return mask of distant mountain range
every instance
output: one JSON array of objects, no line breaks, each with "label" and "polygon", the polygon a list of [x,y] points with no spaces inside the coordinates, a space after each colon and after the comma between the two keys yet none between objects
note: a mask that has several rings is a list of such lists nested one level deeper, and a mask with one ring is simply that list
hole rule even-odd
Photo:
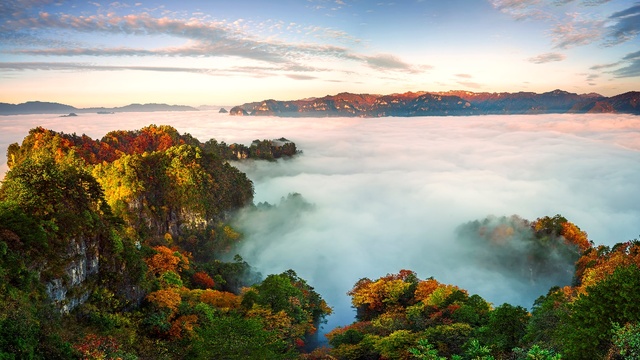
[{"label": "distant mountain range", "polygon": [[[287,101],[267,100],[245,104],[231,108],[229,115],[299,117],[373,117],[396,116],[400,117],[417,116],[453,116],[499,114],[589,113],[626,113],[640,115],[640,91],[633,91],[610,97],[606,97],[596,93],[579,94],[558,90],[542,93],[525,92],[509,93],[498,93],[459,91],[437,92],[411,92],[387,95],[343,93],[321,97]],[[0,115],[29,114],[64,114],[132,112],[171,111],[198,111],[198,108],[181,105],[155,104],[132,104],[121,107],[107,108],[103,107],[87,108],[76,108],[70,105],[48,102],[31,101],[26,103],[16,104],[0,103]],[[210,110],[218,107],[201,106],[199,110]],[[223,107],[221,113],[227,112]]]},{"label": "distant mountain range", "polygon": [[89,108],[76,108],[72,106],[63,104],[50,102],[31,101],[19,104],[0,103],[0,115],[33,114],[44,114],[97,113],[106,114],[118,112],[142,112],[165,111],[198,111],[198,109],[193,107],[181,105],[155,104],[132,104],[120,107],[108,108],[103,107]]},{"label": "distant mountain range", "polygon": [[599,94],[577,94],[559,90],[539,94],[531,92],[497,93],[459,91],[437,92],[409,92],[401,94],[381,95],[345,93],[324,97],[287,101],[266,100],[259,102],[248,103],[234,107],[229,111],[230,115],[274,116],[291,117],[343,117],[423,116],[505,114],[585,113],[627,113],[640,115],[640,92],[634,91],[610,97],[606,97]]}]

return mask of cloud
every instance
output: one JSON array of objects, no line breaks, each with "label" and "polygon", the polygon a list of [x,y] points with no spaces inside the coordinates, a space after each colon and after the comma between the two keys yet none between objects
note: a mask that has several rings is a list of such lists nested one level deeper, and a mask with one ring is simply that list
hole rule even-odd
[{"label": "cloud", "polygon": [[472,75],[468,74],[455,74],[456,77],[468,79],[472,78]]},{"label": "cloud", "polygon": [[[250,74],[254,77],[281,76],[283,71],[304,71],[313,72],[322,71],[322,69],[295,66],[287,67],[264,67],[256,66],[250,67],[246,66],[238,67],[233,67],[224,69],[218,68],[204,68],[161,66],[112,65],[101,65],[85,63],[67,62],[0,62],[0,71],[21,71],[32,70],[55,71],[145,71],[161,72],[192,73],[216,76],[225,75],[230,76],[244,74]],[[316,79],[316,77],[311,75],[295,74],[284,74],[284,76],[297,80],[307,80]]]},{"label": "cloud", "polygon": [[635,77],[640,76],[640,51],[635,52],[627,54],[619,61],[615,63],[594,65],[589,69],[594,70],[612,69],[618,67],[620,67],[617,69],[606,71],[606,73],[610,73],[619,78],[631,77]]},{"label": "cloud", "polygon": [[24,29],[46,29],[69,30],[85,33],[98,33],[153,36],[165,35],[192,40],[186,46],[155,49],[140,49],[123,47],[105,48],[67,47],[57,48],[17,49],[9,52],[18,54],[41,55],[76,56],[86,55],[97,56],[144,56],[148,55],[171,56],[235,56],[275,63],[284,63],[289,61],[283,54],[290,52],[322,52],[328,48],[317,46],[297,46],[275,41],[257,40],[233,29],[231,25],[220,22],[207,22],[195,20],[186,21],[167,18],[156,18],[144,13],[120,16],[110,13],[106,15],[76,16],[66,14],[56,15],[40,12],[38,16],[9,21],[3,26],[7,32],[20,34]]},{"label": "cloud", "polygon": [[286,76],[292,79],[297,80],[313,80],[317,79],[317,77],[308,75],[292,74],[287,74]]},{"label": "cloud", "polygon": [[[5,53],[17,55],[48,56],[143,57],[147,56],[176,57],[236,57],[264,62],[281,67],[283,71],[296,67],[302,68],[300,61],[307,58],[345,60],[360,61],[373,69],[387,71],[419,72],[429,66],[413,66],[390,54],[359,54],[346,47],[325,44],[284,42],[273,38],[258,38],[245,32],[239,22],[209,21],[193,18],[187,20],[165,17],[157,18],[147,13],[131,14],[121,16],[111,12],[84,16],[40,12],[6,20],[0,27],[7,38],[15,37],[14,47],[5,49]],[[72,43],[55,43],[32,35],[44,30],[51,31],[71,31],[79,33],[142,36],[167,36],[186,40],[185,45],[168,47],[150,48],[119,46],[101,46]],[[360,41],[345,32],[329,28],[313,27],[304,30],[317,38],[338,39],[353,43]]]},{"label": "cloud", "polygon": [[600,75],[598,74],[588,74],[586,78],[587,81],[589,82],[594,80],[600,78]]},{"label": "cloud", "polygon": [[86,70],[101,71],[110,71],[131,70],[146,71],[169,72],[207,73],[214,72],[214,69],[198,68],[171,67],[153,66],[122,66],[100,65],[82,63],[62,62],[0,62],[0,69],[5,70],[21,71],[28,70],[57,70],[80,71]]},{"label": "cloud", "polygon": [[629,77],[636,77],[640,76],[640,51],[631,53],[624,57],[621,63],[626,64],[624,67],[617,69],[611,72],[616,76],[620,78]]},{"label": "cloud", "polygon": [[574,14],[569,21],[557,23],[551,31],[552,40],[555,44],[554,48],[564,49],[591,44],[603,38],[605,21],[595,20],[580,19]]},{"label": "cloud", "polygon": [[344,57],[352,60],[363,61],[370,67],[377,70],[388,71],[388,70],[395,71],[401,71],[411,73],[417,73],[423,70],[431,68],[429,67],[431,66],[425,65],[418,67],[403,61],[395,55],[389,54],[385,54],[365,55],[345,53]]},{"label": "cloud", "polygon": [[565,115],[487,116],[452,118],[448,117],[359,119],[355,118],[306,119],[263,117],[228,118],[213,111],[183,113],[150,113],[101,115],[85,114],[74,118],[40,115],[5,116],[0,134],[0,153],[5,153],[9,143],[20,141],[35,125],[69,133],[81,131],[96,139],[114,129],[135,130],[152,123],[169,124],[204,141],[212,137],[228,143],[249,143],[253,140],[285,137],[294,141],[304,153],[291,160],[272,162],[244,162],[238,165],[254,182],[256,193],[255,201],[277,204],[290,193],[298,192],[310,207],[299,201],[288,201],[266,213],[246,214],[244,225],[245,237],[239,253],[263,274],[276,273],[292,268],[329,301],[336,311],[326,328],[351,322],[354,315],[346,292],[362,277],[377,278],[404,268],[416,271],[421,278],[432,276],[443,282],[456,284],[498,305],[504,301],[529,307],[544,290],[540,286],[518,280],[460,256],[466,250],[456,239],[456,229],[463,224],[492,214],[498,216],[516,214],[528,220],[560,213],[588,233],[597,244],[611,245],[637,237],[640,209],[636,199],[640,198],[638,156],[640,149],[640,117],[629,115]]},{"label": "cloud", "polygon": [[[640,208],[627,196],[640,197],[640,191],[628,183],[640,175],[640,169],[635,166],[640,145],[640,119],[633,116],[589,116],[545,115],[538,117],[519,116],[466,118],[461,122],[451,122],[450,118],[417,118],[394,121],[390,130],[390,119],[337,119],[326,121],[265,119],[268,123],[259,125],[271,136],[287,135],[305,151],[303,157],[274,164],[246,163],[239,165],[254,180],[257,200],[277,204],[291,192],[298,192],[313,208],[296,207],[294,203],[287,203],[260,214],[244,213],[241,226],[247,236],[240,254],[265,273],[294,268],[328,298],[338,313],[329,325],[351,321],[350,304],[344,294],[361,277],[375,278],[405,268],[415,270],[423,277],[434,276],[439,280],[460,285],[499,305],[505,301],[529,307],[537,296],[545,293],[551,282],[530,283],[513,278],[512,274],[489,270],[494,264],[482,265],[462,257],[468,249],[455,241],[458,226],[490,214],[503,215],[519,214],[527,219],[560,213],[589,233],[594,241],[610,245],[636,237]],[[238,126],[256,132],[246,136],[259,135],[253,119]],[[571,280],[563,273],[565,285]]]},{"label": "cloud", "polygon": [[[595,16],[589,12],[562,12],[557,8],[573,2],[575,0],[488,0],[495,8],[517,20],[535,20],[550,23],[551,27],[549,31],[555,48],[564,49],[600,42],[607,36],[609,45],[629,40],[638,34],[640,20],[638,16],[640,12],[640,5],[634,6],[628,9],[614,14],[607,18],[601,14]],[[583,0],[579,3],[584,7],[594,7],[602,5],[611,0]],[[614,25],[607,25],[613,21]]]},{"label": "cloud", "polygon": [[584,0],[583,3],[584,5],[589,6],[598,6],[607,3],[612,0]]},{"label": "cloud", "polygon": [[475,82],[469,81],[458,81],[457,83],[461,85],[465,86],[469,88],[473,88],[476,89],[484,87],[480,84]]},{"label": "cloud", "polygon": [[615,63],[605,64],[601,64],[595,65],[590,67],[591,70],[598,70],[615,67],[619,65],[620,63],[621,62],[617,62]]},{"label": "cloud", "polygon": [[490,0],[490,2],[495,8],[517,20],[535,19],[540,20],[548,19],[551,15],[542,9],[540,0]]},{"label": "cloud", "polygon": [[557,53],[545,53],[543,54],[529,58],[528,61],[537,64],[542,64],[552,62],[561,61],[565,59],[567,57],[563,54]]},{"label": "cloud", "polygon": [[609,36],[610,38],[609,45],[613,45],[628,41],[636,37],[640,32],[640,4],[635,5],[622,11],[615,13],[610,16],[611,21],[612,20],[617,22],[609,28]]}]

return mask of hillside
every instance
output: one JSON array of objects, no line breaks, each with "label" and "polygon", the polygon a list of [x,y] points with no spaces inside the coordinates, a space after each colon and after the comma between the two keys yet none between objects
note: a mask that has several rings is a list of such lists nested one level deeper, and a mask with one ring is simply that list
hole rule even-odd
[{"label": "hillside", "polygon": [[630,92],[607,98],[598,94],[577,94],[559,90],[555,90],[541,94],[530,92],[504,93],[477,93],[465,91],[431,92],[410,92],[401,94],[379,95],[343,93],[317,98],[288,101],[267,100],[243,104],[235,107],[230,111],[230,115],[272,116],[293,117],[346,117],[423,116],[454,116],[500,114],[588,113],[621,113],[640,114],[640,92]]},{"label": "hillside", "polygon": [[108,108],[104,107],[88,108],[78,108],[68,105],[51,102],[32,101],[19,104],[0,103],[0,115],[38,114],[50,114],[89,113],[102,113],[127,112],[144,112],[167,111],[198,111],[198,109],[189,106],[179,105],[157,104],[153,103],[147,104],[132,104],[120,107],[116,107]]}]

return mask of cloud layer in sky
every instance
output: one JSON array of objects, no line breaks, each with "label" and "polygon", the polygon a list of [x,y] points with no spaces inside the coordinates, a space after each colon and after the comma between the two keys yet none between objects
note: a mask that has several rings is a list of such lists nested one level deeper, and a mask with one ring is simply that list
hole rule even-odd
[{"label": "cloud layer in sky", "polygon": [[628,115],[547,115],[355,119],[351,118],[293,119],[262,117],[233,117],[212,112],[87,114],[72,118],[42,115],[10,116],[1,118],[0,153],[4,153],[9,143],[19,141],[28,133],[28,129],[39,125],[58,131],[84,133],[97,139],[114,129],[137,129],[152,123],[171,125],[204,141],[212,138],[229,143],[284,137],[294,141],[304,153],[294,159],[275,162],[246,162],[237,165],[255,182],[255,201],[277,205],[291,193],[299,193],[304,201],[288,201],[266,212],[244,214],[240,225],[246,235],[240,254],[264,274],[278,273],[291,268],[318,290],[336,310],[327,327],[348,323],[353,315],[346,292],[362,277],[374,278],[403,269],[415,270],[422,279],[433,275],[440,281],[458,285],[498,305],[504,301],[529,307],[537,296],[545,293],[550,283],[545,280],[534,284],[494,270],[494,266],[464,260],[468,252],[456,238],[456,230],[460,225],[492,215],[505,216],[516,214],[528,220],[561,214],[584,230],[595,243],[608,245],[636,238],[640,231],[640,190],[636,184],[640,174],[640,117]]},{"label": "cloud layer in sky", "polygon": [[[0,101],[16,103],[31,100],[56,101],[78,106],[124,105],[122,98],[128,96],[138,102],[166,102],[172,98],[189,105],[214,104],[232,105],[269,98],[289,100],[302,93],[302,97],[319,96],[347,91],[365,93],[456,90],[462,87],[485,91],[547,91],[558,88],[583,93],[597,91],[609,96],[635,89],[631,79],[638,76],[637,61],[629,58],[637,49],[640,26],[640,5],[632,0],[489,0],[464,3],[466,11],[461,12],[459,1],[441,2],[410,1],[404,2],[383,2],[343,1],[265,2],[250,0],[231,2],[215,1],[73,2],[57,1],[5,0],[0,5],[0,88]],[[472,74],[474,81],[457,82],[456,74]],[[600,76],[596,79],[585,80],[585,70]],[[136,83],[133,88],[123,87],[123,83]],[[92,88],[86,83],[100,83],[100,87]],[[99,98],[109,100],[107,104],[96,103]]]}]

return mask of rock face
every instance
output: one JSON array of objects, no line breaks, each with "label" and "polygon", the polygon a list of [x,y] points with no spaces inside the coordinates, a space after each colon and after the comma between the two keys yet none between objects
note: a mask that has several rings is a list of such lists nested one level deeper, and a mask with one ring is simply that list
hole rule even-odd
[{"label": "rock face", "polygon": [[68,247],[65,257],[68,261],[64,273],[64,277],[53,279],[46,284],[46,292],[50,299],[57,305],[61,312],[67,313],[86,301],[90,294],[90,288],[87,283],[92,275],[97,275],[100,269],[99,260],[98,239],[79,239],[77,240],[72,240]]},{"label": "rock face", "polygon": [[219,113],[228,113],[228,112],[225,108],[221,108],[219,111]]},{"label": "rock face", "polygon": [[230,115],[273,116],[292,117],[372,117],[395,116],[405,117],[410,116],[454,116],[496,114],[533,114],[556,113],[623,113],[640,114],[640,92],[630,92],[608,98],[598,94],[577,94],[559,90],[555,90],[541,94],[530,92],[506,93],[477,93],[465,91],[454,91],[429,93],[423,92],[383,95],[357,94],[345,93],[317,98],[289,101],[266,100],[261,102],[248,103],[232,108]]},{"label": "rock face", "polygon": [[236,116],[244,116],[248,115],[247,111],[242,108],[243,107],[237,106],[235,107],[234,107],[229,111],[229,115]]}]

